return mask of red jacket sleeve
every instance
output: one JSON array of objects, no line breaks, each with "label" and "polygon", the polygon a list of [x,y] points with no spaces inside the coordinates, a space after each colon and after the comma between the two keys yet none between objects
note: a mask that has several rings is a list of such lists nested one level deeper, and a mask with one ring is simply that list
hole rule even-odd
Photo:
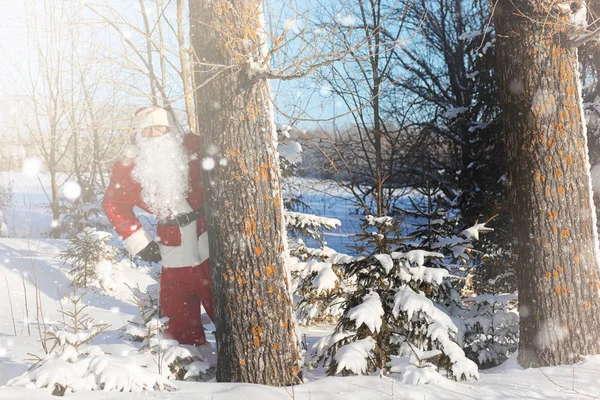
[{"label": "red jacket sleeve", "polygon": [[124,241],[126,247],[130,254],[135,255],[147,245],[152,239],[150,235],[142,229],[142,225],[133,211],[140,195],[140,188],[138,183],[132,180],[131,175],[132,164],[128,165],[121,160],[113,165],[110,183],[104,196],[102,204],[105,213],[117,233]]}]

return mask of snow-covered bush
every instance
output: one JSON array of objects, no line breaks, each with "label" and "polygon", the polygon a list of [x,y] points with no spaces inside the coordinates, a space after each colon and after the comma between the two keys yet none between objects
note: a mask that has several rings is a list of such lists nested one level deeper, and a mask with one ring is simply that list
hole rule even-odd
[{"label": "snow-covered bush", "polygon": [[332,249],[326,247],[321,249],[305,249],[306,254],[310,254],[306,260],[302,261],[296,257],[291,257],[288,262],[292,277],[292,286],[297,322],[303,325],[309,325],[317,323],[336,323],[343,313],[343,305],[345,297],[352,289],[341,266],[351,261],[353,257],[338,253]]},{"label": "snow-covered bush", "polygon": [[46,339],[51,345],[49,352],[43,356],[38,358],[36,363],[25,373],[10,380],[7,386],[22,386],[32,388],[47,388],[52,394],[62,395],[66,392],[93,390],[134,392],[175,389],[174,385],[156,371],[156,366],[152,359],[139,358],[106,354],[97,346],[91,344],[92,339],[107,329],[108,325],[98,324],[84,311],[86,307],[82,301],[84,295],[77,295],[77,286],[75,285],[73,295],[66,297],[72,306],[71,310],[62,310],[65,322],[63,327],[56,327],[46,333]]},{"label": "snow-covered bush", "polygon": [[118,255],[118,250],[109,244],[111,234],[103,231],[98,231],[93,228],[86,228],[81,232],[69,239],[69,244],[66,250],[62,251],[57,257],[65,263],[69,263],[72,265],[70,273],[73,278],[73,283],[81,287],[86,287],[91,284],[96,285],[102,288],[108,288],[110,282],[110,278],[112,267]]},{"label": "snow-covered bush", "polygon": [[[327,245],[324,239],[324,230],[329,231],[342,225],[338,219],[325,217],[310,214],[287,211],[284,214],[286,228],[289,234],[295,238],[305,237],[310,238],[318,243],[322,249]],[[296,241],[291,243],[291,249],[292,255],[297,255],[302,256],[303,245],[304,241]],[[310,255],[309,251],[306,255]]]},{"label": "snow-covered bush", "polygon": [[[350,289],[346,281],[346,277],[342,269],[335,264],[349,262],[353,258],[346,255],[341,254],[326,246],[323,232],[340,226],[341,222],[336,219],[295,212],[285,212],[285,219],[287,230],[293,236],[289,240],[289,250],[290,256],[287,261],[287,265],[291,273],[293,294],[297,321],[303,325],[309,325],[315,323],[335,323],[342,314],[343,310],[341,306],[346,292]],[[307,247],[300,236],[312,239],[321,245],[318,249]]]},{"label": "snow-covered bush", "polygon": [[168,317],[160,317],[159,302],[159,284],[149,285],[145,293],[137,288],[132,288],[133,298],[133,303],[137,306],[140,313],[125,325],[122,329],[125,338],[138,342],[142,342],[139,351],[140,356],[154,360],[158,372],[165,378],[190,381],[204,381],[212,379],[215,375],[216,353],[209,343],[198,347],[179,344],[176,340],[165,339],[163,333],[168,323]]},{"label": "snow-covered bush", "polygon": [[98,201],[90,202],[86,202],[81,198],[74,201],[66,201],[60,206],[61,222],[58,227],[62,237],[70,237],[74,236],[88,228],[100,230],[109,230],[110,226],[107,222],[100,204]]},{"label": "snow-covered bush", "polygon": [[355,287],[345,299],[344,314],[332,335],[324,337],[315,346],[315,358],[317,363],[326,366],[329,374],[355,374],[372,373],[378,370],[393,372],[411,372],[413,380],[422,382],[431,380],[426,375],[413,376],[420,371],[429,374],[440,368],[455,379],[466,379],[478,377],[477,365],[466,357],[456,340],[458,329],[450,315],[450,310],[461,301],[450,281],[451,276],[444,264],[459,257],[467,256],[470,239],[475,239],[480,232],[489,229],[480,224],[467,230],[460,236],[441,236],[435,240],[428,240],[427,244],[402,240],[397,223],[393,218],[367,216],[362,224],[363,232],[359,237],[362,249],[373,249],[368,257],[354,260],[344,267],[349,277],[355,280]]},{"label": "snow-covered bush", "polygon": [[519,333],[519,318],[517,310],[517,294],[484,294],[462,300],[466,303],[460,316],[461,327],[459,341],[468,357],[476,362],[480,368],[488,368],[496,366],[504,362],[517,350]]},{"label": "snow-covered bush", "polygon": [[[201,346],[181,345],[175,340],[160,338],[160,333],[156,337],[152,337],[149,344],[150,352],[156,363],[161,374],[169,379],[191,381],[206,381],[214,378],[216,370],[216,353],[209,342]],[[157,331],[162,332],[164,328],[163,320],[155,319]]]},{"label": "snow-covered bush", "polygon": [[132,303],[137,306],[140,315],[137,315],[123,327],[122,331],[125,338],[138,342],[143,342],[148,343],[150,338],[156,336],[158,332],[156,320],[159,314],[159,284],[149,285],[144,293],[138,287],[130,288],[133,296]]}]

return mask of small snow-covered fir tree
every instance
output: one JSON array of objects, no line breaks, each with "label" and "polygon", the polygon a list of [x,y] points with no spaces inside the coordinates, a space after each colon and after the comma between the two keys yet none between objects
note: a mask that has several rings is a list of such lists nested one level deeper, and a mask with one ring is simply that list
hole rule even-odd
[{"label": "small snow-covered fir tree", "polygon": [[303,325],[310,325],[316,323],[336,323],[343,313],[343,305],[345,297],[353,288],[349,283],[341,265],[351,261],[354,257],[339,253],[330,248],[326,247],[322,249],[306,249],[312,253],[304,262],[295,257],[290,258],[289,265],[293,281],[292,288],[294,292],[294,299],[297,322]]},{"label": "small snow-covered fir tree", "polygon": [[[413,221],[412,242],[419,248],[425,248],[444,254],[444,259],[432,259],[427,266],[447,267],[452,274],[449,281],[441,286],[443,296],[438,298],[451,315],[458,328],[456,339],[470,359],[476,362],[480,368],[490,368],[503,362],[516,350],[518,342],[518,314],[516,310],[516,294],[502,293],[511,286],[506,283],[510,276],[496,275],[493,282],[481,282],[482,275],[481,268],[485,261],[490,266],[490,258],[505,259],[505,255],[497,252],[490,255],[481,249],[499,249],[488,242],[485,246],[479,246],[482,234],[493,231],[486,226],[493,218],[483,223],[476,222],[473,226],[460,232],[455,232],[458,222],[453,212],[445,210],[439,197],[439,191],[431,187],[426,187],[418,190],[422,195],[420,203],[411,199],[411,207],[403,212]],[[505,269],[505,273],[510,274],[510,270]],[[459,298],[457,291],[462,294]]]},{"label": "small snow-covered fir tree", "polygon": [[87,227],[81,232],[70,238],[68,248],[60,253],[57,257],[65,263],[69,263],[72,265],[70,273],[73,278],[73,283],[80,287],[87,287],[91,284],[96,284],[100,287],[107,288],[110,281],[110,272],[115,261],[118,255],[118,250],[109,244],[111,234],[106,232]]},{"label": "small snow-covered fir tree", "polygon": [[159,314],[159,283],[148,286],[145,292],[142,292],[139,287],[130,288],[133,296],[132,303],[137,306],[140,315],[137,315],[123,327],[123,333],[124,337],[137,342],[142,342],[149,343],[149,338],[156,335],[158,325],[155,321]]},{"label": "small snow-covered fir tree", "polygon": [[[339,253],[328,247],[324,237],[324,231],[339,227],[342,223],[337,219],[295,212],[285,212],[286,227],[292,236],[289,240],[289,250],[290,256],[286,262],[291,272],[295,309],[297,321],[303,325],[309,325],[315,323],[335,323],[344,310],[341,308],[345,295],[350,289],[343,271],[337,264],[347,262],[354,258]],[[320,248],[313,248],[307,247],[302,237],[310,238],[319,244]]]},{"label": "small snow-covered fir tree", "polygon": [[98,346],[91,344],[92,340],[107,329],[108,325],[96,323],[85,311],[86,306],[82,300],[85,294],[78,295],[76,282],[72,296],[66,297],[71,307],[62,311],[64,318],[64,326],[54,327],[50,332],[46,332],[47,341],[51,344],[49,352],[41,357],[37,357],[37,362],[25,373],[10,380],[7,386],[22,386],[32,388],[47,388],[52,394],[61,396],[66,392],[86,391],[93,390],[135,392],[174,389],[174,385],[156,371],[156,367],[152,359],[112,355],[106,353]]},{"label": "small snow-covered fir tree", "polygon": [[136,342],[141,342],[139,349],[139,356],[154,360],[160,374],[169,379],[192,381],[205,381],[214,378],[216,359],[216,353],[209,343],[199,347],[185,345],[181,345],[175,340],[165,339],[163,333],[168,323],[168,317],[160,317],[159,301],[159,284],[149,285],[144,293],[137,287],[132,289],[133,298],[132,302],[137,306],[140,313],[125,325],[122,329],[124,337]]},{"label": "small snow-covered fir tree", "polygon": [[70,237],[76,235],[88,228],[100,230],[108,230],[110,226],[104,217],[104,213],[98,201],[93,202],[85,201],[81,198],[74,201],[66,201],[60,205],[61,222],[58,227],[62,237]]},{"label": "small snow-covered fir tree", "polygon": [[[344,314],[332,335],[325,337],[315,345],[317,361],[327,366],[329,374],[355,374],[372,373],[378,370],[403,373],[403,379],[426,382],[436,375],[435,370],[442,369],[455,379],[469,379],[478,376],[477,365],[467,358],[455,339],[458,329],[451,317],[448,308],[460,301],[458,294],[451,288],[449,270],[443,266],[447,263],[445,251],[449,257],[459,257],[467,252],[470,237],[442,236],[428,241],[428,247],[417,241],[410,242],[401,238],[397,222],[393,218],[367,216],[362,223],[363,232],[359,236],[362,249],[370,249],[372,253],[368,257],[356,259],[345,266],[347,275],[355,280],[355,289],[346,298]],[[468,231],[480,233],[486,226],[475,226]]]},{"label": "small snow-covered fir tree", "polygon": [[459,331],[460,336],[458,339],[468,357],[473,360],[483,369],[496,366],[504,362],[517,350],[519,334],[519,316],[517,310],[517,294],[482,294],[477,296],[464,299],[465,306],[459,320],[462,325]]}]

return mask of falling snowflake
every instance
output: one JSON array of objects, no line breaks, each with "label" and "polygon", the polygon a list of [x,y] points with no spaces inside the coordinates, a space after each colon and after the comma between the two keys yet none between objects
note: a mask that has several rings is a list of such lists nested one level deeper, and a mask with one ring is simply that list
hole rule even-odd
[{"label": "falling snowflake", "polygon": [[210,170],[214,169],[215,165],[215,160],[211,157],[205,157],[202,161],[202,169],[206,171],[210,171]]},{"label": "falling snowflake", "polygon": [[73,201],[77,200],[81,195],[82,190],[80,185],[76,182],[73,181],[69,181],[64,184],[63,189],[63,196],[67,199]]}]

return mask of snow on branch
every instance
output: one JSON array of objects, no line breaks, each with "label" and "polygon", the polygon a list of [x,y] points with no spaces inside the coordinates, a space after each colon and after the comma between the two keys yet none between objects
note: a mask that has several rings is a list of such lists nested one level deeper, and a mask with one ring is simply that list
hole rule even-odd
[{"label": "snow on branch", "polygon": [[367,371],[367,361],[369,354],[375,349],[375,341],[370,337],[366,337],[366,338],[350,343],[339,348],[335,355],[335,359],[337,362],[337,368],[335,373],[337,374],[345,369],[359,375]]},{"label": "snow on branch", "polygon": [[384,310],[382,306],[380,297],[377,292],[372,291],[364,296],[362,303],[352,308],[347,314],[348,319],[355,321],[355,326],[360,327],[363,323],[369,328],[372,333],[378,333],[382,324],[382,318],[384,314]]}]

